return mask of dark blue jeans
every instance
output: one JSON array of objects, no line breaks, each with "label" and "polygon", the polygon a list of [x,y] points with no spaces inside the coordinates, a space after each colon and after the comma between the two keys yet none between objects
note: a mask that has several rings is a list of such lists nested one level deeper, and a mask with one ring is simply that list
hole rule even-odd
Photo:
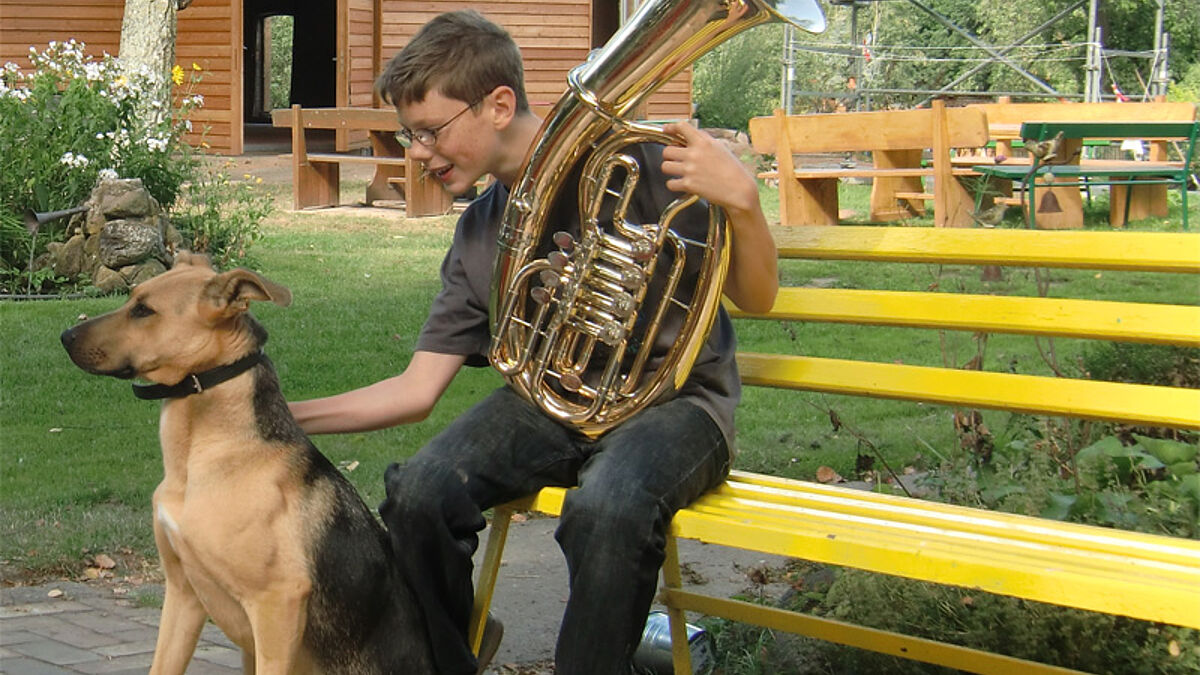
[{"label": "dark blue jeans", "polygon": [[729,468],[729,452],[720,429],[700,407],[680,398],[647,409],[594,442],[544,415],[506,386],[499,389],[461,416],[404,465],[392,464],[386,473],[387,498],[380,508],[399,558],[425,614],[439,672],[447,674],[473,673],[476,666],[465,636],[473,598],[471,559],[486,521],[481,511],[550,486],[579,486],[568,493],[556,537],[568,563],[570,593],[556,647],[556,672],[560,675],[587,673],[626,675],[656,590],[668,525],[675,512],[724,480]]}]

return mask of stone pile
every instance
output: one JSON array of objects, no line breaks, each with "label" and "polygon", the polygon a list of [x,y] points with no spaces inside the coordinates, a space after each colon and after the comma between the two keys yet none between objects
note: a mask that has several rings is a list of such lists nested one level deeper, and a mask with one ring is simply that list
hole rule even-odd
[{"label": "stone pile", "polygon": [[130,179],[104,179],[98,184],[85,204],[89,210],[72,217],[67,231],[68,239],[64,242],[55,242],[48,245],[48,252],[40,261],[40,267],[52,267],[56,276],[74,281],[87,274],[93,285],[107,293],[121,292],[166,270],[170,265],[174,250],[180,242],[179,234],[171,225],[164,211],[138,178]]}]

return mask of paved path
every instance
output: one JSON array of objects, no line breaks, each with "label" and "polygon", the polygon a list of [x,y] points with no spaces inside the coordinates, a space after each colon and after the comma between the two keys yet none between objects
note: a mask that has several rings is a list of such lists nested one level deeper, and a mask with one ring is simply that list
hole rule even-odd
[{"label": "paved path", "polygon": [[[130,586],[125,584],[60,582],[28,587],[0,588],[0,673],[15,675],[47,675],[92,673],[147,673],[157,633],[161,585]],[[538,675],[549,673],[556,631],[567,594],[565,565],[553,537],[555,519],[535,518],[511,526],[493,607],[495,615],[505,623],[505,637],[491,671],[498,675]],[[688,565],[690,585],[703,587],[703,593],[730,596],[751,586],[746,571],[764,564],[779,565],[783,560],[754,553],[680,541],[680,558]],[[188,675],[222,675],[242,672],[240,651],[211,623],[204,631]]]}]

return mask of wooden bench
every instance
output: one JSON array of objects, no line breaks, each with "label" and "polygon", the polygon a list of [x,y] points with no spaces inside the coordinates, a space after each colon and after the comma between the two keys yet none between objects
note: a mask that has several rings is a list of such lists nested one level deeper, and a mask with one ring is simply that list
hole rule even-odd
[{"label": "wooden bench", "polygon": [[[394,135],[401,127],[393,109],[361,108],[317,108],[303,109],[296,104],[293,108],[272,110],[273,126],[291,128],[292,138],[293,200],[294,209],[337,206],[340,200],[340,168],[344,163],[374,166],[375,172],[366,189],[365,204],[370,205],[377,201],[404,200],[407,216],[414,217],[446,214],[451,208],[454,199],[438,182],[425,174],[419,163],[407,156]],[[366,132],[370,142],[371,155],[350,152],[322,153],[307,152],[306,129],[325,129]]]},{"label": "wooden bench", "polygon": [[[1083,139],[1147,139],[1154,143],[1176,142],[1180,155],[1180,161],[1130,161],[1112,160],[1074,161],[1042,163],[1036,159],[1029,165],[990,164],[973,167],[982,175],[1016,183],[1028,193],[1027,221],[1030,227],[1038,227],[1039,213],[1037,198],[1038,186],[1051,190],[1059,204],[1065,199],[1079,202],[1079,186],[1111,185],[1110,224],[1119,227],[1129,222],[1131,214],[1166,216],[1166,199],[1161,200],[1161,210],[1149,207],[1149,187],[1178,188],[1181,196],[1183,230],[1188,228],[1188,190],[1191,177],[1191,163],[1200,122],[1190,120],[1178,122],[1026,122],[1021,127],[1021,137],[1035,142],[1046,141],[1061,136],[1063,144],[1057,156],[1070,160],[1079,154]],[[1134,213],[1133,202],[1141,202],[1141,207]],[[977,196],[977,206],[983,195],[982,187]]]},{"label": "wooden bench", "polygon": [[[1200,629],[1200,541],[1059,522],[735,471],[724,484],[677,514],[672,522],[660,598],[670,613],[676,674],[691,673],[685,611],[698,612],[967,671],[998,674],[1075,672],[986,652],[683,589],[675,540],[682,538],[1151,621]],[[1192,430],[1200,429],[1200,390],[999,372],[787,354],[739,353],[738,361],[744,385],[832,393]],[[1200,347],[1200,308],[1193,299],[1162,298],[1161,305],[1126,301],[863,289],[784,287],[770,313],[754,316],[735,312],[735,318],[838,323],[1178,345]],[[780,259],[853,261],[863,265],[900,262],[936,265],[1015,266],[1073,269],[1200,275],[1200,234],[989,229],[840,226],[774,229]],[[514,511],[527,509],[558,515],[566,491],[546,488],[534,496],[496,509],[479,574],[473,628],[476,643],[499,572],[508,522]]]},{"label": "wooden bench", "polygon": [[[1022,156],[1023,139],[1021,128],[1025,122],[1095,122],[1118,123],[1155,122],[1190,122],[1196,119],[1196,105],[1186,102],[1130,102],[1074,103],[1068,102],[1014,103],[1003,97],[998,103],[973,104],[967,107],[983,111],[987,117],[990,157],[981,152],[956,158],[956,166],[983,165],[993,161],[996,156],[1006,158],[1002,164],[1028,165],[1029,158]],[[1121,227],[1128,219],[1137,220],[1152,216],[1163,217],[1167,215],[1168,185],[1147,182],[1133,187],[1119,184],[1113,187],[1110,203],[1110,226]],[[1053,229],[1078,228],[1082,226],[1082,206],[1079,190],[1065,187],[1052,189],[1062,212],[1040,214],[1039,223],[1041,227]],[[1102,171],[1123,166],[1137,169],[1132,160],[1093,159],[1085,151],[1067,162]],[[1163,138],[1146,138],[1147,150],[1146,160],[1150,162],[1168,162],[1173,141]],[[1120,138],[1092,137],[1085,142],[1105,145]],[[1010,192],[1004,184],[991,183],[1002,192]],[[1080,145],[1071,144],[1067,156],[1080,149]]]},{"label": "wooden bench", "polygon": [[[987,143],[986,117],[981,111],[962,108],[945,108],[943,102],[936,99],[930,109],[784,116],[780,110],[774,116],[753,118],[749,123],[752,147],[761,154],[775,154],[779,170],[760,174],[760,178],[779,179],[781,223],[785,225],[834,225],[838,223],[838,181],[843,178],[872,178],[872,187],[869,218],[873,221],[888,221],[924,215],[924,200],[934,200],[935,223],[939,226],[972,226],[972,195],[958,182],[957,176],[972,175],[970,167],[955,168],[950,161],[952,148],[979,148]],[[871,152],[873,166],[860,168],[821,168],[795,165],[794,155],[810,153],[842,153]],[[922,182],[933,179],[932,193]],[[928,163],[923,160],[927,150],[931,154]]]}]

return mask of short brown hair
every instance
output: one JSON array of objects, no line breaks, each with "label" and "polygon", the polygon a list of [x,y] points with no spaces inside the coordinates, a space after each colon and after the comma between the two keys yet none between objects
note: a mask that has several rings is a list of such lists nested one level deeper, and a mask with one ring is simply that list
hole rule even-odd
[{"label": "short brown hair", "polygon": [[396,106],[422,102],[430,91],[436,89],[446,96],[468,102],[479,101],[498,86],[510,86],[516,94],[518,111],[525,112],[529,110],[520,51],[508,32],[475,10],[463,10],[441,14],[424,25],[407,45],[390,60],[375,83],[375,90],[384,101]]}]

